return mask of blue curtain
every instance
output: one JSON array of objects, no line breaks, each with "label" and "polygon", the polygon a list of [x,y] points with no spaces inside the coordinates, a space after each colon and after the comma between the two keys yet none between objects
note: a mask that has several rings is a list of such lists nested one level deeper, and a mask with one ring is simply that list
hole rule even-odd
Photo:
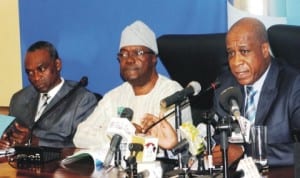
[{"label": "blue curtain", "polygon": [[[97,0],[75,0],[71,1],[65,0],[19,0],[22,65],[24,56],[27,48],[36,41],[41,40],[46,40],[52,42],[57,48],[63,63],[63,69],[62,73],[65,79],[78,80],[83,76],[88,76],[89,80],[88,88],[93,91],[103,94],[122,82],[119,73],[119,65],[116,59],[116,54],[118,51],[120,35],[123,28],[127,25],[138,19],[142,20],[152,28],[158,37],[164,34],[199,34],[225,32],[227,29],[227,19],[226,0],[190,0],[186,1],[180,0],[151,0],[147,1],[137,0],[130,0],[126,1],[120,0],[101,1]],[[159,61],[157,68],[159,72],[168,76],[167,72]],[[23,69],[23,85],[25,86],[29,84]]]}]

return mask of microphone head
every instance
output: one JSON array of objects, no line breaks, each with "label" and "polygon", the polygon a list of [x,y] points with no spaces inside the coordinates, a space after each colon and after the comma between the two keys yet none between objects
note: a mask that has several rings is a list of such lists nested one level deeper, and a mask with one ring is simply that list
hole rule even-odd
[{"label": "microphone head", "polygon": [[149,170],[144,170],[140,172],[139,172],[137,177],[146,178],[147,178],[151,175],[150,174]]},{"label": "microphone head", "polygon": [[143,145],[139,143],[129,143],[128,147],[129,151],[133,151],[138,152],[143,151]]},{"label": "microphone head", "polygon": [[239,88],[231,86],[232,87],[230,87],[226,89],[221,92],[219,101],[221,106],[222,106],[225,111],[230,112],[231,108],[231,100],[235,100],[240,107],[242,104],[242,94]]},{"label": "microphone head", "polygon": [[80,86],[85,87],[88,85],[88,77],[84,76],[80,79],[79,84]]},{"label": "microphone head", "polygon": [[127,118],[130,122],[132,120],[133,116],[133,110],[131,108],[125,107],[126,108],[122,108],[122,110],[121,110],[119,115],[120,115],[121,118]]},{"label": "microphone head", "polygon": [[178,155],[176,154],[181,153],[189,149],[189,143],[187,139],[185,138],[182,140],[171,150],[174,155]]},{"label": "microphone head", "polygon": [[199,94],[201,90],[201,86],[199,82],[195,81],[192,81],[188,84],[188,88],[189,86],[193,88],[194,91],[193,96],[195,96]]},{"label": "microphone head", "polygon": [[109,167],[110,164],[116,152],[120,147],[121,139],[122,141],[122,136],[118,134],[115,134],[112,138],[111,140],[110,147],[106,155],[104,160],[103,165],[105,168]]}]

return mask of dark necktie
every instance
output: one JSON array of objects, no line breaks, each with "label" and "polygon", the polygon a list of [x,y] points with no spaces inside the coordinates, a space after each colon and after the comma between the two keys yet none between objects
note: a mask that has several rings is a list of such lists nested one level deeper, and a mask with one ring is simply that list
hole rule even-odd
[{"label": "dark necktie", "polygon": [[254,101],[254,97],[257,92],[257,91],[254,90],[252,86],[247,86],[246,88],[247,100],[245,109],[246,113],[245,111],[245,116],[249,121],[254,122],[256,113],[256,107]]}]

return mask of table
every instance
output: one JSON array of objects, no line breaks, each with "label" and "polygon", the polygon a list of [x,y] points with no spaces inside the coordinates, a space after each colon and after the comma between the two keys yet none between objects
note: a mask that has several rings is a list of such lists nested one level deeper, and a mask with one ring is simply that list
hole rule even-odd
[{"label": "table", "polygon": [[[76,164],[75,163],[71,169],[66,169],[60,166],[60,160],[56,161],[52,161],[41,166],[36,166],[29,169],[17,169],[12,167],[8,162],[8,158],[3,156],[0,160],[0,178],[4,177],[7,178],[51,178],[75,178],[104,177],[102,176],[92,176],[93,170],[93,165],[86,162],[83,162]],[[266,178],[294,178],[294,169],[291,165],[290,167],[282,167],[270,168],[267,174]],[[75,149],[63,149],[63,158],[74,153]],[[110,178],[113,176],[105,176]]]},{"label": "table", "polygon": [[[41,166],[33,166],[27,169],[18,169],[14,168],[10,165],[8,161],[9,157],[3,157],[1,158],[0,159],[0,178],[4,177],[15,178],[39,178],[43,177],[48,178],[46,177],[70,178],[70,177],[75,178],[79,178],[90,177],[93,167],[89,166],[85,166],[85,164],[81,165],[83,172],[79,173],[78,172],[65,169],[60,166],[60,160],[54,161],[52,161]],[[73,154],[76,149],[72,148],[67,148],[62,151],[63,158],[64,157]]]}]

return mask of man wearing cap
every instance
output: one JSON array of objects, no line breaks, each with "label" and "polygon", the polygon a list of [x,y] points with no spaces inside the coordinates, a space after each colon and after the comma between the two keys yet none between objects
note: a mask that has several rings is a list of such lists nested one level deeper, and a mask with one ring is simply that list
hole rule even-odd
[{"label": "man wearing cap", "polygon": [[[171,95],[177,91],[182,90],[182,86],[178,83],[162,75],[157,73],[156,69],[158,49],[154,32],[146,25],[140,21],[136,21],[128,26],[122,31],[118,56],[120,67],[120,72],[122,77],[125,82],[119,86],[106,93],[103,98],[98,104],[93,113],[83,122],[79,125],[73,141],[77,147],[83,148],[100,147],[104,148],[110,146],[110,140],[106,132],[109,121],[113,118],[118,117],[118,108],[123,107],[127,107],[133,109],[133,117],[131,122],[135,125],[138,131],[142,132],[165,115],[171,111],[173,106],[169,108],[161,108],[160,101],[164,98]],[[156,125],[146,133],[159,139],[158,144],[161,149],[172,149],[178,142],[176,132],[174,128],[175,122],[174,113],[165,120]],[[192,122],[190,107],[182,108],[182,122]],[[164,152],[160,152],[162,157],[166,156]]]}]

